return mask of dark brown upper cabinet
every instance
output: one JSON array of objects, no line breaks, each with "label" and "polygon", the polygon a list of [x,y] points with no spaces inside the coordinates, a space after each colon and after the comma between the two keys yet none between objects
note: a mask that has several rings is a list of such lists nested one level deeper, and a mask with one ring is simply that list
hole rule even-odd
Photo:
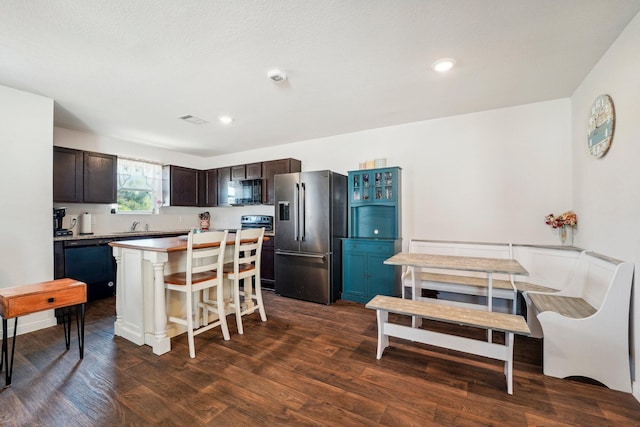
[{"label": "dark brown upper cabinet", "polygon": [[255,163],[247,164],[245,165],[246,173],[246,179],[257,179],[262,178],[262,167],[263,163],[262,162],[259,162]]},{"label": "dark brown upper cabinet", "polygon": [[203,171],[194,169],[171,165],[163,166],[163,192],[164,206],[200,206],[200,201],[204,195],[203,186]]},{"label": "dark brown upper cabinet", "polygon": [[83,151],[60,147],[53,147],[53,202],[60,202],[83,203]]},{"label": "dark brown upper cabinet", "polygon": [[115,203],[117,199],[117,156],[59,147],[53,147],[53,201],[57,203],[61,202],[74,203]]},{"label": "dark brown upper cabinet", "polygon": [[83,201],[86,203],[116,203],[117,199],[117,156],[91,152],[84,152],[83,193]]},{"label": "dark brown upper cabinet", "polygon": [[212,169],[204,171],[205,179],[205,191],[204,206],[218,206],[218,169]]},{"label": "dark brown upper cabinet", "polygon": [[246,179],[246,165],[242,165],[231,166],[231,180],[241,180]]},{"label": "dark brown upper cabinet", "polygon": [[272,205],[275,203],[274,178],[275,174],[281,174],[301,171],[301,161],[292,158],[268,161],[262,163],[262,171],[263,169],[262,178],[262,204]]},{"label": "dark brown upper cabinet", "polygon": [[230,206],[230,203],[228,199],[229,192],[228,189],[228,185],[231,180],[231,167],[226,167],[217,169],[217,175],[218,197],[218,206]]}]

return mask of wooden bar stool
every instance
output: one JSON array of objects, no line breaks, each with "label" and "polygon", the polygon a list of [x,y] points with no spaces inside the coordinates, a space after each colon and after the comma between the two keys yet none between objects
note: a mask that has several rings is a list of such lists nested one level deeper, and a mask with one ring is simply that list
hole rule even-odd
[{"label": "wooden bar stool", "polygon": [[224,278],[233,281],[233,300],[230,305],[235,311],[238,334],[243,334],[242,315],[253,313],[258,308],[262,322],[267,320],[261,292],[260,266],[262,245],[264,237],[264,228],[246,229],[237,230],[234,249],[234,261],[224,264]]},{"label": "wooden bar stool", "polygon": [[[164,276],[165,288],[171,291],[183,293],[185,297],[184,317],[169,316],[169,321],[186,326],[188,335],[189,357],[196,358],[194,336],[220,325],[225,341],[230,339],[224,307],[222,271],[226,241],[229,232],[212,231],[201,233],[189,233],[187,243],[187,262],[186,271],[179,272]],[[204,293],[208,295],[214,287],[216,292],[215,299],[206,299],[199,303],[194,303],[194,294]],[[209,311],[218,315],[216,322],[208,323]],[[205,325],[201,327],[200,316],[197,314],[202,308]]]},{"label": "wooden bar stool", "polygon": [[[5,288],[0,288],[0,315],[2,319],[3,336],[2,345],[2,351],[0,359],[0,373],[5,366],[5,387],[11,385],[18,317],[46,310],[80,305],[80,316],[76,313],[80,359],[84,357],[84,327],[85,305],[87,298],[86,283],[68,278],[64,278],[51,281]],[[66,310],[63,319],[66,349],[69,350],[70,346],[71,316],[70,310]],[[15,317],[11,354],[9,359],[7,320]]]}]

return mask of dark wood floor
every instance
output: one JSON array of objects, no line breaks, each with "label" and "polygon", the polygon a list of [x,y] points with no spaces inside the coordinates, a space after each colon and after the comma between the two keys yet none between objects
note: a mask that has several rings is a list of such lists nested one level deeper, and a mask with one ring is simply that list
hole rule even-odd
[{"label": "dark wood floor", "polygon": [[[70,351],[65,351],[61,325],[17,337],[13,385],[0,392],[0,426],[113,426],[136,425],[214,426],[239,425],[314,425],[481,426],[640,425],[640,403],[630,394],[613,391],[597,385],[542,376],[541,369],[541,344],[538,339],[517,339],[513,396],[507,394],[502,364],[488,359],[435,349],[394,339],[381,360],[376,360],[376,330],[375,313],[358,304],[341,301],[329,307],[283,298],[266,291],[267,323],[260,322],[257,313],[245,319],[245,336],[238,336],[231,316],[232,341],[223,342],[219,328],[196,337],[197,359],[189,359],[185,335],[172,340],[173,351],[156,357],[148,346],[139,347],[113,335],[114,300],[91,302],[87,310],[85,359],[79,363],[75,336]],[[483,332],[429,322],[429,327],[481,338]]]}]

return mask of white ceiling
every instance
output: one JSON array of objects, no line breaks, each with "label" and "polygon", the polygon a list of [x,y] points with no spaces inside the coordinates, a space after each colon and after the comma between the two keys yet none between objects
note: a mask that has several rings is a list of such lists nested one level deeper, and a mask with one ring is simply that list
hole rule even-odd
[{"label": "white ceiling", "polygon": [[[211,156],[356,131],[570,96],[601,56],[640,9],[640,0],[199,0],[2,0],[0,7],[0,84],[55,99],[55,125],[154,145],[196,155]],[[447,76],[434,73],[429,66],[441,57],[454,57],[458,64]],[[284,83],[274,83],[265,76],[271,68],[282,68],[290,78]],[[194,125],[177,119],[187,113],[210,121],[203,125]],[[222,126],[216,117],[226,113],[236,118],[232,126]]]}]

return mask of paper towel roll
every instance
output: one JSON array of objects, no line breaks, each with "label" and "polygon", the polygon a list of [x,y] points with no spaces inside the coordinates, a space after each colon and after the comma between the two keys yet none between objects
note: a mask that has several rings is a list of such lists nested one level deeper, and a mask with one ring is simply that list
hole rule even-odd
[{"label": "paper towel roll", "polygon": [[83,235],[84,234],[93,234],[92,231],[92,218],[91,214],[87,213],[85,213],[81,215],[80,222],[80,229],[79,234]]}]

